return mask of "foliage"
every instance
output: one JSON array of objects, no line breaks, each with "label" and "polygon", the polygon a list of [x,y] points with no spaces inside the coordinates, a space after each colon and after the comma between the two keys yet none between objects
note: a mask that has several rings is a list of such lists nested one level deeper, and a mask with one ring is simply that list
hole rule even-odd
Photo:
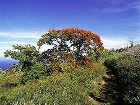
[{"label": "foliage", "polygon": [[22,77],[21,83],[24,84],[26,84],[24,83],[30,80],[33,80],[41,78],[43,76],[47,75],[47,71],[45,71],[45,67],[41,64],[34,64],[34,66],[31,66],[30,71],[23,70],[26,71]]},{"label": "foliage", "polygon": [[[43,44],[47,44],[53,46],[53,48],[46,51],[42,53],[45,59],[45,61],[56,63],[57,62],[63,62],[63,63],[67,62],[74,63],[74,61],[76,65],[78,64],[82,64],[82,65],[86,63],[89,64],[90,60],[89,55],[90,54],[94,52],[97,54],[98,53],[103,49],[102,43],[99,36],[89,31],[82,30],[82,29],[73,28],[69,28],[67,29],[57,30],[51,29],[53,30],[49,30],[49,32],[42,36],[41,37],[38,42],[37,44],[40,48]],[[85,59],[88,60],[88,61],[85,61]]]},{"label": "foliage", "polygon": [[[57,104],[64,105],[76,105],[74,104],[83,105],[96,105],[101,103],[96,100],[88,94],[93,94],[98,97],[100,96],[100,92],[101,86],[98,84],[102,83],[103,79],[102,78],[104,74],[105,76],[105,66],[104,68],[103,63],[106,59],[111,58],[113,58],[118,55],[114,52],[104,51],[103,52],[100,58],[96,64],[97,65],[96,69],[90,69],[89,67],[83,66],[79,67],[78,65],[76,69],[72,69],[70,65],[72,64],[70,63],[58,63],[59,67],[61,67],[63,72],[62,73],[54,72],[49,76],[45,77],[41,75],[40,74],[39,79],[35,79],[36,74],[39,75],[42,71],[44,69],[41,65],[31,66],[32,69],[28,72],[26,76],[22,76],[25,74],[22,72],[18,72],[21,73],[21,76],[17,75],[20,78],[15,78],[18,80],[16,81],[20,81],[24,78],[21,77],[25,77],[25,81],[27,81],[25,85],[19,84],[15,87],[9,88],[0,86],[0,91],[1,89],[0,96],[0,103],[4,105],[19,104],[26,104],[33,105],[40,104],[44,105],[45,103],[49,105]],[[0,80],[0,82],[2,85],[7,74],[8,73],[1,75],[0,78],[4,78]],[[50,67],[46,66],[45,69],[45,73],[47,72],[48,73],[49,68]],[[95,62],[94,55],[90,55],[94,58],[90,59],[94,62]],[[12,78],[11,79],[11,83],[16,83]],[[12,76],[13,73],[10,72]],[[67,58],[68,57],[64,58],[67,59]],[[44,71],[43,74],[44,76]]]},{"label": "foliage", "polygon": [[0,87],[4,88],[2,87],[9,88],[16,87],[19,83],[20,85],[21,78],[23,74],[22,72],[11,72],[13,73],[9,72],[4,72],[0,74]]},{"label": "foliage", "polygon": [[127,51],[122,53],[122,56],[117,59],[114,59],[106,61],[105,64],[110,70],[110,72],[115,76],[113,85],[114,84],[116,85],[113,91],[116,91],[115,98],[117,99],[115,99],[117,103],[134,103],[132,104],[140,103],[140,82],[139,84],[140,76],[140,46],[136,46],[132,48],[127,50]]},{"label": "foliage", "polygon": [[[11,88],[3,87],[0,86],[0,91],[1,89],[0,96],[0,103],[4,105],[6,105],[19,104],[17,105],[24,104],[34,105],[40,104],[44,105],[45,104],[52,105],[56,104],[63,105],[76,105],[74,104],[83,105],[93,105],[98,103],[95,100],[88,96],[88,93],[93,93],[97,95],[99,94],[99,87],[96,83],[95,85],[95,81],[100,81],[100,79],[94,70],[89,69],[85,69],[81,67],[79,67],[75,70],[70,70],[64,73],[55,73],[50,76],[49,76],[35,80],[28,81],[25,85],[20,85],[20,84],[15,87]],[[17,78],[17,80],[21,79],[22,78]],[[1,81],[0,79],[0,82],[4,82],[3,80]],[[93,83],[94,81],[94,85]]]},{"label": "foliage", "polygon": [[39,56],[40,58],[39,53],[36,49],[37,48],[33,46],[29,44],[28,44],[24,46],[22,45],[20,45],[16,44],[18,45],[13,45],[13,50],[7,50],[5,53],[4,51],[5,57],[10,57],[16,60],[19,60],[19,62],[22,66],[22,68],[28,68],[28,70],[30,66],[37,62],[38,62],[38,58]]}]

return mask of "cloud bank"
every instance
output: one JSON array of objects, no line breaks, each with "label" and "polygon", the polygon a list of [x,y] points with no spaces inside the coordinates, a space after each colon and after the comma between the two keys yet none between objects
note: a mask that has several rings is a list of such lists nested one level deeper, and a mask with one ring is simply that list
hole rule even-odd
[{"label": "cloud bank", "polygon": [[116,49],[124,47],[129,46],[129,42],[130,43],[128,39],[122,38],[113,38],[109,37],[107,38],[108,37],[104,38],[101,39],[103,43],[103,46],[108,49],[112,49],[112,48]]},{"label": "cloud bank", "polygon": [[[33,45],[37,48],[39,47],[36,45],[37,41],[40,37],[43,34],[39,34],[43,32],[41,32],[36,34],[35,32],[31,33],[33,32],[14,32],[16,33],[12,32],[14,33],[7,32],[9,33],[5,32],[0,32],[0,56],[4,56],[3,53],[5,51],[8,49],[12,49],[12,45],[17,44],[23,44],[21,45],[29,44]],[[118,37],[120,36],[114,37],[101,37],[101,39],[105,48],[111,49],[112,48],[116,48],[114,49],[125,47],[129,45],[130,41],[133,41],[137,43],[140,43],[140,34],[139,37],[134,38],[133,40],[129,39],[126,37]],[[39,51],[42,52],[48,49],[52,48],[52,46],[47,45],[43,45]],[[1,39],[5,37],[6,37],[7,37],[8,40]],[[10,39],[14,37],[15,38],[14,40]],[[116,35],[111,35],[114,36]]]}]

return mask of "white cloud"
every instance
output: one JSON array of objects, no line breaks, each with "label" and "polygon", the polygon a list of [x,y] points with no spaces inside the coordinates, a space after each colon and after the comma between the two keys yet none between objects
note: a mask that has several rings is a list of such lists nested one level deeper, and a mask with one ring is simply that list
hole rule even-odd
[{"label": "white cloud", "polygon": [[[0,58],[1,57],[5,56],[4,55],[4,53],[3,52],[7,50],[12,50],[12,48],[13,50],[12,45],[18,44],[25,45],[30,44],[36,47],[37,50],[38,48],[38,47],[36,43],[32,43],[28,42],[30,43],[21,42],[15,41],[17,42],[0,42],[0,45],[2,44],[8,44],[8,47],[7,45],[5,46],[1,46],[3,47],[0,46]],[[52,48],[54,46],[46,45],[42,45],[39,50],[41,52],[45,51]]]},{"label": "white cloud", "polygon": [[116,35],[112,35],[112,37],[111,36],[109,37],[101,37],[101,39],[103,43],[103,45],[104,47],[109,49],[114,48],[116,49],[126,47],[130,45],[130,41],[133,41],[135,45],[136,44],[140,44],[140,36],[138,33],[139,36],[133,37],[134,38],[122,37],[124,36],[120,37],[113,37],[114,36]]},{"label": "white cloud", "polygon": [[47,45],[42,45],[40,49],[38,50],[41,52],[45,51],[49,49],[53,48],[53,46]]},{"label": "white cloud", "polygon": [[0,58],[3,58],[4,54],[3,56],[3,53],[0,53]]},{"label": "white cloud", "polygon": [[[25,42],[14,41],[12,42],[8,42],[4,41],[6,42],[0,42],[0,44],[11,44],[9,45],[18,44],[25,44]],[[27,43],[28,44],[35,44],[33,43],[29,43],[31,42]]]},{"label": "white cloud", "polygon": [[[40,32],[29,32],[23,31],[25,32],[20,31],[22,32],[0,32],[0,37],[5,37],[9,39],[12,37],[12,38],[16,38],[14,40],[6,41],[7,40],[2,40],[2,42],[0,42],[0,56],[3,56],[3,52],[7,50],[7,49],[10,50],[12,49],[12,45],[19,44],[23,45],[30,44],[34,46],[38,49],[38,47],[36,43],[37,41],[41,36],[42,35],[46,32],[45,31],[43,32],[44,31]],[[46,50],[51,48],[54,46],[44,45],[38,50],[41,52],[46,51]],[[35,40],[33,41],[28,39],[30,39],[31,38]],[[21,40],[24,38],[26,39],[27,37],[27,40]]]},{"label": "white cloud", "polygon": [[105,37],[101,38],[101,39],[103,43],[103,46],[106,48],[111,49],[112,48],[116,48],[114,49],[125,47],[129,45],[129,40],[127,38],[113,37]]},{"label": "white cloud", "polygon": [[[33,45],[38,49],[38,46],[36,45],[36,41],[39,39],[42,34],[39,34],[42,32],[38,33],[40,32],[35,33],[37,32],[0,32],[0,37],[2,36],[3,38],[3,36],[8,38],[13,37],[18,37],[17,40],[5,41],[7,40],[1,39],[0,46],[0,56],[3,56],[3,52],[7,50],[8,49],[12,49],[12,45],[16,44],[20,44],[24,45],[29,44]],[[107,37],[101,37],[103,44],[105,48],[119,48],[124,47],[129,45],[129,41],[131,41],[131,39],[129,39],[126,37],[113,37],[114,36],[116,35],[112,35],[112,37]],[[46,50],[51,48],[54,46],[44,45],[39,49],[40,52],[46,51]],[[134,40],[133,41],[137,43],[140,43],[140,34],[138,33],[137,32],[137,37],[132,39]],[[26,40],[22,40],[24,38],[33,38],[33,40],[32,41],[28,39]],[[21,40],[19,40],[20,38]]]},{"label": "white cloud", "polygon": [[37,49],[37,47],[36,43],[32,43],[28,42],[29,43],[14,41],[16,42],[0,42],[0,46],[1,44],[0,49],[0,56],[4,56],[4,55],[3,51],[4,52],[7,50],[12,50],[12,45],[19,44],[24,45],[29,44],[34,45]]},{"label": "white cloud", "polygon": [[0,32],[0,37],[9,37],[22,38],[32,38],[36,39],[40,37],[42,35],[40,33],[36,32]]},{"label": "white cloud", "polygon": [[45,31],[39,32],[33,31],[35,32],[31,31],[33,32],[24,31],[8,32],[0,31],[0,56],[3,56],[3,52],[7,50],[8,49],[12,49],[12,45],[19,44],[25,45],[28,44],[34,45],[37,49],[38,48],[36,44],[37,40],[41,37],[42,33],[43,35]]}]

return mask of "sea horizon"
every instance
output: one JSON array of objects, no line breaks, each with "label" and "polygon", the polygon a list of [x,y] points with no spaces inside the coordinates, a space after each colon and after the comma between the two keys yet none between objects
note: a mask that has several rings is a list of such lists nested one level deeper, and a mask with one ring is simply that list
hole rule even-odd
[{"label": "sea horizon", "polygon": [[12,65],[16,63],[17,65],[18,63],[18,61],[11,58],[0,57],[0,67],[2,70],[6,70],[12,66]]}]

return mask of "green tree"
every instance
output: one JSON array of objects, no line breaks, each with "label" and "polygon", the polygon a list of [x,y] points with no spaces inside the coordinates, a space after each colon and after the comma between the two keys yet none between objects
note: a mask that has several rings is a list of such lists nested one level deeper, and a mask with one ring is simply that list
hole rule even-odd
[{"label": "green tree", "polygon": [[40,56],[39,52],[36,48],[36,47],[29,44],[22,46],[24,45],[22,45],[16,44],[18,45],[13,45],[13,50],[8,50],[4,52],[5,57],[10,57],[14,59],[19,61],[19,63],[22,67],[22,69],[30,69],[30,65],[31,66],[36,63],[39,62],[39,58]]}]

